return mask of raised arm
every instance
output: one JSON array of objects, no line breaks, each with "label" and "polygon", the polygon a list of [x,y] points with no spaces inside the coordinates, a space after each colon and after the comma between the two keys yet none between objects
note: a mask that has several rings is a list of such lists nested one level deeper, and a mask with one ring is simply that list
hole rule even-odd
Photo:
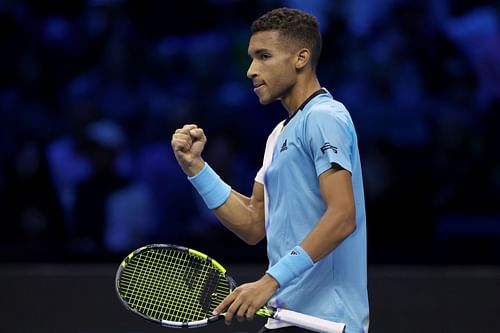
[{"label": "raised arm", "polygon": [[[222,224],[237,235],[248,244],[255,244],[264,238],[265,234],[264,211],[264,192],[263,185],[256,182],[254,184],[251,198],[229,188],[208,166],[201,156],[203,150],[207,139],[202,129],[192,124],[190,125],[184,125],[182,129],[177,129],[173,135],[171,143],[175,156],[180,166],[186,175],[192,180],[196,178],[201,174],[206,174],[212,177],[208,180],[211,193],[207,194],[212,198],[216,195],[216,200],[212,200],[208,205],[213,211]],[[203,180],[201,187],[195,185],[202,196],[206,199],[202,193],[206,187]]]}]

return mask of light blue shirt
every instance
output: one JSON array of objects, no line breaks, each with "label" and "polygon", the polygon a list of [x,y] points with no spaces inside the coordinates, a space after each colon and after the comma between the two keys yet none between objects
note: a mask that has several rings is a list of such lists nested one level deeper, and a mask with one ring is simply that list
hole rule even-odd
[{"label": "light blue shirt", "polygon": [[256,181],[263,184],[265,189],[267,249],[270,267],[302,241],[316,225],[326,210],[326,205],[321,195],[318,177],[335,163],[351,173],[356,212],[356,230],[328,255],[319,261],[309,270],[279,290],[271,300],[270,305],[293,310],[333,321],[346,323],[346,333],[368,332],[369,311],[367,289],[366,226],[362,173],[355,129],[350,116],[343,104],[334,100],[330,93],[323,89],[324,93],[316,95],[303,106],[291,119],[278,125],[268,138],[263,166],[256,176]]}]

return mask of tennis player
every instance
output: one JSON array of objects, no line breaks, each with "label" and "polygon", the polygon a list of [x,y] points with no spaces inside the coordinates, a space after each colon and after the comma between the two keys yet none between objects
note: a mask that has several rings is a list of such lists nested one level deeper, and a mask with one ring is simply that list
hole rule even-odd
[{"label": "tennis player", "polygon": [[[192,123],[174,131],[172,139],[172,147],[179,164],[208,206],[225,226],[249,244],[255,244],[267,237],[269,268],[258,281],[241,285],[213,311],[219,313],[226,309],[225,321],[229,324],[236,315],[238,320],[253,319],[255,311],[264,304],[285,308],[333,321],[346,323],[346,333],[368,332],[369,312],[367,289],[366,226],[362,174],[355,130],[350,116],[344,105],[334,99],[328,90],[321,87],[316,72],[322,44],[317,18],[299,10],[282,8],[270,11],[253,22],[248,50],[251,62],[247,75],[253,83],[254,91],[263,105],[279,99],[289,116],[277,125],[268,138],[261,169],[256,175],[251,198],[231,189],[202,158],[201,154],[207,139],[202,129]],[[269,320],[260,332],[308,332],[296,327],[288,327],[282,322]]]}]

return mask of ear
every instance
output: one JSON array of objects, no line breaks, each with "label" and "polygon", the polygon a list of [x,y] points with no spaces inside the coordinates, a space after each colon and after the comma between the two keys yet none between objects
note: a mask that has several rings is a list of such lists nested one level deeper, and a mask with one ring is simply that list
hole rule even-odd
[{"label": "ear", "polygon": [[303,69],[306,65],[310,63],[311,57],[311,53],[309,49],[305,48],[298,50],[297,52],[297,56],[295,65],[296,69]]}]

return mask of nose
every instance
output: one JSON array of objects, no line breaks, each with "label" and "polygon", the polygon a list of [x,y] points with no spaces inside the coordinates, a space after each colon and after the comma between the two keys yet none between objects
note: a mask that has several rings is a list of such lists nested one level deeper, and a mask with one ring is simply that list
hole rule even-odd
[{"label": "nose", "polygon": [[254,67],[254,62],[252,59],[252,62],[251,62],[247,71],[247,77],[250,79],[254,78],[256,76],[255,65]]}]

